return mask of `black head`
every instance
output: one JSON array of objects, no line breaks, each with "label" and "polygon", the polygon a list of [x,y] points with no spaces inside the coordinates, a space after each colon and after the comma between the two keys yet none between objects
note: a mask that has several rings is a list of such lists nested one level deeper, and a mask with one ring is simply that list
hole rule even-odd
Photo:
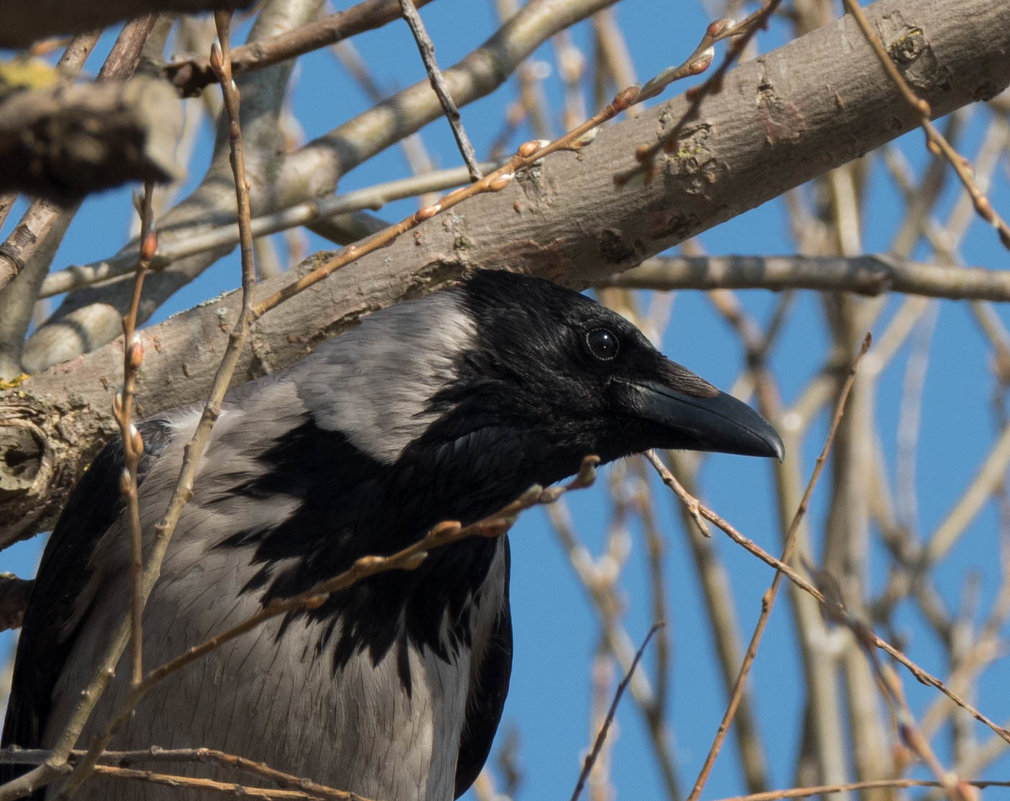
[{"label": "black head", "polygon": [[471,398],[462,402],[474,416],[499,415],[509,418],[512,430],[534,431],[554,446],[581,456],[593,452],[606,461],[655,447],[783,457],[783,443],[772,427],[755,411],[659,353],[633,324],[603,306],[579,294],[543,280],[501,272],[484,271],[474,274],[461,288],[464,302],[476,321],[479,347],[468,355],[462,375]]}]

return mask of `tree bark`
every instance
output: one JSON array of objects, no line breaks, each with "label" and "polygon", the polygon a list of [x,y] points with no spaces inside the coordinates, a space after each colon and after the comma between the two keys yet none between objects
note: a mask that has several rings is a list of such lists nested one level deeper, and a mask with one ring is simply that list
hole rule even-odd
[{"label": "tree bark", "polygon": [[[524,270],[578,287],[629,268],[656,253],[867,152],[915,126],[915,115],[902,101],[852,21],[845,17],[739,67],[727,74],[721,92],[706,99],[669,156],[660,156],[653,181],[615,190],[613,176],[634,166],[637,146],[652,143],[679,120],[689,103],[682,96],[601,130],[594,142],[577,152],[559,152],[516,177],[503,191],[478,196],[427,221],[383,250],[368,255],[261,318],[236,380],[285,366],[363,314],[435,288],[476,268]],[[122,341],[38,373],[0,396],[0,546],[49,526],[81,468],[112,429],[111,399],[120,382]],[[865,10],[906,76],[939,116],[965,104],[991,97],[1010,83],[1010,6],[988,0],[881,0]],[[234,292],[143,331],[146,357],[137,399],[142,415],[199,398],[205,394],[239,302]],[[294,278],[288,273],[262,283],[261,298]]]}]

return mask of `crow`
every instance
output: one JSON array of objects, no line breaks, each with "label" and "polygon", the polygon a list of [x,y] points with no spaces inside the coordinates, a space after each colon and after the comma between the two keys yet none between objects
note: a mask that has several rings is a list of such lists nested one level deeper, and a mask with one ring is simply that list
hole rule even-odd
[{"label": "crow", "polygon": [[[759,414],[659,353],[632,324],[595,301],[541,279],[481,270],[451,288],[380,311],[292,366],[234,389],[226,397],[212,439],[143,616],[143,664],[151,668],[256,612],[273,599],[292,596],[345,569],[358,557],[401,550],[443,519],[471,523],[493,513],[535,483],[548,485],[574,473],[589,453],[606,462],[654,447],[783,457],[782,441]],[[211,747],[377,801],[448,801],[462,794],[478,776],[497,728],[510,679],[512,638],[509,604],[509,543],[502,537],[467,539],[433,551],[415,570],[377,575],[328,597],[320,606],[279,616],[170,676],[144,697],[109,746],[116,749]],[[106,646],[106,635],[129,607],[129,537],[120,490],[122,446],[115,440],[102,451],[74,489],[46,547],[21,632],[2,744],[47,748],[55,742]],[[146,447],[139,466],[139,500],[146,547],[176,481],[184,448],[201,411],[188,406],[156,416],[138,426]],[[201,792],[99,777],[82,784],[78,797],[86,799],[203,799]],[[126,696],[128,667],[125,657],[80,739],[83,744],[98,733]],[[237,780],[220,768],[183,763],[171,767],[179,773]]]}]

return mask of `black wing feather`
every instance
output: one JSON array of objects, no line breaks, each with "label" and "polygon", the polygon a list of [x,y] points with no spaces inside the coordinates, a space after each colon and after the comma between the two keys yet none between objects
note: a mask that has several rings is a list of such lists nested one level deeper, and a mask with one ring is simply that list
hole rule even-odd
[{"label": "black wing feather", "polygon": [[[86,567],[92,549],[125,508],[119,489],[119,475],[123,468],[122,442],[118,437],[105,446],[76,485],[46,545],[25,616],[18,644],[8,710],[0,739],[0,746],[17,745],[24,748],[43,747],[42,738],[48,721],[54,688],[65,660],[77,637],[77,629],[67,632],[66,628],[76,611],[74,605],[89,577]],[[170,427],[166,420],[154,419],[138,425],[146,449],[138,464],[138,482],[142,480],[170,438]],[[0,784],[26,772],[26,767],[0,764]]]},{"label": "black wing feather", "polygon": [[503,537],[505,565],[505,585],[504,602],[497,617],[482,659],[477,680],[471,684],[458,754],[455,781],[454,798],[461,796],[475,781],[487,759],[500,720],[508,689],[511,670],[513,641],[509,597],[510,553],[508,539]]}]

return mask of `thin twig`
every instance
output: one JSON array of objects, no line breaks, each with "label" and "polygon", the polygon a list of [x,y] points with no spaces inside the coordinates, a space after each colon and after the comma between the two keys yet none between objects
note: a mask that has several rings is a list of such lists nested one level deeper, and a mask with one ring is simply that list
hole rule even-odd
[{"label": "thin twig", "polygon": [[701,512],[701,503],[689,493],[685,489],[672,473],[665,466],[653,450],[649,450],[643,455],[657,471],[666,485],[672,489],[684,505],[689,515],[697,526],[700,533],[707,538],[711,538],[711,532]]},{"label": "thin twig", "polygon": [[783,560],[770,554],[740,532],[731,524],[715,512],[707,507],[685,489],[661,460],[648,459],[664,483],[679,496],[693,519],[692,507],[696,507],[698,514],[703,518],[711,522],[730,537],[733,541],[777,571],[785,575],[790,581],[820,602],[824,601],[823,595],[817,588]]},{"label": "thin twig", "polygon": [[[627,671],[633,659],[634,648],[625,628],[616,621],[613,610],[621,604],[615,596],[613,585],[599,578],[600,571],[586,548],[578,540],[571,520],[563,501],[547,509],[549,521],[565,550],[577,578],[588,594],[594,611],[598,617],[605,644],[619,665]],[[658,763],[667,794],[670,798],[679,798],[675,761],[671,753],[669,735],[661,708],[657,702],[657,696],[647,676],[640,672],[633,674],[630,688],[632,696],[646,722],[654,755]]]},{"label": "thin twig", "polygon": [[[743,692],[744,682],[757,653],[757,649],[774,604],[784,571],[777,570],[770,586],[763,596],[761,612],[742,664],[727,708],[702,768],[687,801],[696,801],[704,786],[730,726]],[[796,534],[807,509],[811,495],[825,463],[836,432],[844,414],[846,402],[854,381],[859,362],[869,348],[871,340],[868,333],[841,389],[830,428],[802,498],[786,534],[781,561],[788,564],[795,546]]]},{"label": "thin twig", "polygon": [[570,801],[577,801],[586,780],[602,748],[615,715],[617,707],[625,689],[630,682],[633,674],[652,636],[665,623],[656,621],[651,627],[634,657],[629,669],[617,688],[609,710],[602,726],[594,742],[592,750],[586,757],[581,771],[572,794]]},{"label": "thin twig", "polygon": [[[181,512],[191,496],[195,475],[208,443],[212,426],[220,414],[220,405],[231,379],[251,323],[251,303],[255,274],[252,258],[252,237],[249,228],[249,198],[241,142],[238,89],[231,77],[228,56],[229,15],[218,11],[215,15],[220,41],[212,47],[211,60],[218,72],[229,120],[229,135],[241,237],[242,271],[242,307],[215,378],[211,393],[192,438],[185,448],[179,478],[165,514],[155,527],[154,540],[144,572],[143,592],[145,603],[159,576],[162,562]],[[98,698],[107,686],[126,644],[129,631],[129,620],[115,632],[100,667],[82,697],[54,748],[55,758],[65,757],[76,742]],[[87,778],[110,738],[110,734],[94,741],[81,761],[60,789],[58,799],[66,798]],[[139,684],[131,693],[132,698],[143,685]]]},{"label": "thin twig", "polygon": [[712,59],[711,47],[714,42],[730,37],[735,37],[719,67],[699,86],[690,88],[686,94],[690,103],[678,121],[653,144],[640,146],[635,154],[638,165],[614,176],[615,185],[622,186],[637,175],[644,175],[647,179],[653,174],[655,157],[662,151],[670,151],[676,144],[677,139],[688,123],[697,116],[704,97],[720,91],[725,75],[759,29],[764,27],[771,15],[780,4],[782,0],[768,0],[761,7],[739,23],[730,26],[729,20],[717,20],[710,25],[696,49],[681,65],[660,72],[642,87],[638,100],[647,99],[658,94],[672,81],[703,72],[710,66]]},{"label": "thin twig", "polygon": [[[778,801],[778,799],[805,798],[839,792],[879,789],[905,789],[919,787],[941,787],[940,782],[906,778],[896,778],[853,782],[849,783],[803,787],[796,787],[721,798],[716,801]],[[963,780],[965,784],[982,789],[990,787],[1010,787],[1010,781]]]},{"label": "thin twig", "polygon": [[138,464],[144,449],[144,442],[132,420],[133,406],[137,376],[143,360],[143,344],[136,330],[137,316],[145,276],[148,270],[151,256],[156,248],[156,240],[151,227],[153,222],[152,207],[153,183],[147,182],[139,208],[141,220],[140,244],[132,297],[127,314],[123,318],[123,369],[124,381],[122,390],[114,396],[113,413],[119,425],[123,451],[124,470],[120,479],[120,491],[126,503],[129,525],[131,564],[131,685],[136,686],[142,678],[142,633],[143,575],[142,530],[138,498]]},{"label": "thin twig", "polygon": [[854,18],[888,76],[895,85],[905,103],[918,114],[920,124],[926,134],[927,146],[931,153],[943,155],[948,161],[971,198],[977,214],[995,229],[1002,245],[1010,251],[1010,227],[995,211],[990,202],[973,177],[967,160],[958,154],[931,120],[932,112],[929,103],[918,96],[905,80],[896,66],[856,0],[843,0],[846,9]]},{"label": "thin twig", "polygon": [[954,773],[945,769],[918,725],[907,703],[901,682],[891,666],[882,662],[878,656],[875,644],[876,638],[868,624],[855,612],[850,611],[846,606],[838,580],[827,570],[810,569],[827,601],[825,609],[829,619],[849,629],[870,665],[879,690],[887,704],[902,741],[925,763],[947,795],[950,801],[968,801],[966,790],[962,783]]},{"label": "thin twig", "polygon": [[[910,660],[902,651],[871,632],[874,645],[905,667],[916,680],[939,691],[954,704],[988,727],[1005,742],[1010,743],[1010,731],[989,718],[939,679]],[[821,591],[788,565],[768,553],[738,531],[727,521],[695,499],[702,516],[727,534],[732,540],[758,558],[782,573],[794,584],[822,604],[827,603]],[[670,472],[660,461],[659,473],[662,480],[673,489]]]},{"label": "thin twig", "polygon": [[[384,25],[400,16],[399,0],[364,0],[357,4],[273,37],[234,48],[232,52],[232,71],[234,76],[268,67],[338,42],[358,34]],[[197,96],[203,88],[217,80],[207,57],[192,57],[186,60],[180,59],[165,65],[162,70],[166,78],[173,83],[184,96]],[[432,0],[413,0],[418,8]]]},{"label": "thin twig", "polygon": [[112,778],[129,779],[197,792],[202,796],[204,792],[210,792],[265,801],[316,801],[320,799],[327,801],[369,801],[353,793],[327,788],[317,785],[311,789],[307,787],[300,789],[280,789],[257,787],[202,778],[104,765],[97,765],[94,769],[94,774]]},{"label": "thin twig", "polygon": [[[146,770],[134,770],[133,774],[144,774],[144,777],[123,773],[121,769],[137,764],[162,763],[212,763],[237,771],[247,773],[280,786],[309,793],[310,797],[326,799],[333,801],[348,801],[361,798],[354,794],[321,785],[306,778],[279,771],[265,764],[219,750],[201,747],[169,749],[152,746],[146,749],[129,751],[106,751],[99,758],[96,772],[128,778],[145,778],[150,772]],[[0,749],[0,764],[40,764],[52,756],[52,752],[45,749],[23,749],[15,746]],[[87,752],[74,749],[70,755],[70,762],[85,756]],[[236,784],[223,785],[235,792]],[[115,773],[109,773],[110,769],[120,769]]]},{"label": "thin twig", "polygon": [[650,258],[637,267],[595,282],[593,286],[659,290],[694,289],[745,289],[756,288],[780,291],[799,289],[854,293],[871,296],[893,293],[950,299],[977,299],[1001,302],[1010,301],[1010,276],[1007,272],[978,267],[958,267],[898,258],[888,254],[862,254],[855,257],[791,255],[667,256]]},{"label": "thin twig", "polygon": [[460,113],[452,97],[444,78],[435,61],[434,48],[412,0],[400,0],[401,12],[413,35],[433,89],[437,95],[458,147],[470,173],[471,181],[479,181],[483,176],[477,161],[474,149],[462,125]]}]

